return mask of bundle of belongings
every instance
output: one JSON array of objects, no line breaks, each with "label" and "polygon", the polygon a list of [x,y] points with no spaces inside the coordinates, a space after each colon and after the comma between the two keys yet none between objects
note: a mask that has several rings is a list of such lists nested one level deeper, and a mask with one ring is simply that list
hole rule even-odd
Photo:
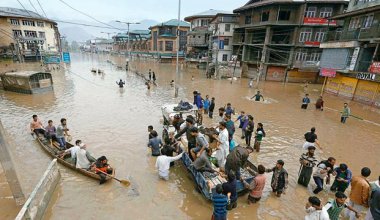
[{"label": "bundle of belongings", "polygon": [[179,106],[174,107],[173,110],[176,111],[185,111],[189,110],[193,108],[192,104],[191,104],[188,102],[184,102],[181,100],[179,104],[177,105]]}]

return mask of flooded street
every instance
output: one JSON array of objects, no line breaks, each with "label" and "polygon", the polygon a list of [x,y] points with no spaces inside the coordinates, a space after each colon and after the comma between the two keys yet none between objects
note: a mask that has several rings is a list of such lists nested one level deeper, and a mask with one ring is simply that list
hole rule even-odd
[{"label": "flooded street", "polygon": [[[182,100],[193,100],[192,91],[197,90],[216,99],[216,110],[230,101],[237,111],[243,110],[255,117],[255,124],[262,121],[267,134],[262,143],[260,153],[251,153],[251,161],[271,168],[278,159],[283,159],[289,175],[289,186],[284,197],[278,198],[271,194],[270,183],[271,174],[267,174],[267,182],[263,197],[259,203],[248,206],[246,202],[246,195],[238,198],[238,208],[228,213],[228,219],[302,219],[304,215],[304,205],[315,186],[312,180],[307,189],[296,184],[304,133],[314,126],[324,151],[316,150],[319,161],[333,155],[339,163],[347,163],[354,175],[358,175],[363,165],[372,168],[371,180],[375,180],[379,177],[380,165],[378,161],[380,136],[380,110],[354,102],[350,103],[352,114],[364,119],[349,118],[346,124],[341,124],[339,112],[346,100],[330,95],[324,95],[326,111],[315,111],[312,104],[306,112],[300,108],[304,87],[300,84],[287,84],[267,82],[260,82],[260,90],[267,102],[254,102],[248,99],[257,92],[252,88],[248,88],[248,81],[244,79],[235,81],[206,79],[203,71],[192,69],[182,69],[180,74],[176,75],[174,65],[157,63],[152,61],[133,61],[132,68],[145,73],[150,69],[156,73],[158,86],[148,91],[142,78],[133,73],[120,70],[107,61],[107,56],[84,54],[73,54],[71,65],[53,72],[54,92],[36,95],[26,95],[0,90],[0,117],[9,137],[13,139],[11,152],[16,166],[24,193],[29,195],[45,170],[51,159],[31,136],[28,127],[33,114],[38,114],[45,124],[51,119],[58,125],[60,118],[66,118],[73,140],[80,139],[88,145],[87,149],[96,157],[106,155],[112,166],[116,168],[116,177],[123,179],[132,178],[132,188],[125,188],[117,182],[111,181],[104,185],[61,166],[62,179],[58,186],[46,214],[45,219],[67,219],[69,214],[72,219],[209,219],[212,213],[212,204],[204,199],[197,191],[193,180],[181,162],[171,170],[169,182],[160,181],[154,167],[155,160],[146,146],[148,137],[147,126],[152,125],[162,135],[162,116],[160,108],[165,103],[176,103]],[[320,93],[321,85],[310,85],[308,89],[313,104]],[[179,97],[174,99],[174,92],[169,83],[173,78],[179,88]],[[334,194],[323,191],[319,195],[324,203]],[[113,62],[124,66],[125,58],[119,57],[111,57]],[[103,69],[106,75],[90,73],[92,67]],[[124,89],[119,89],[115,82],[120,79],[127,81]],[[206,119],[205,125],[217,125],[217,116],[213,121]],[[22,68],[38,69],[40,65],[28,65]],[[235,138],[239,138],[241,131],[237,129]]]}]

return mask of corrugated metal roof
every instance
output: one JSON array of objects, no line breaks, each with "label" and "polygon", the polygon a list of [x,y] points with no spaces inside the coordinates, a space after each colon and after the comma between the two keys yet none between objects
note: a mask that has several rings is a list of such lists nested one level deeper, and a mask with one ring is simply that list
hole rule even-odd
[{"label": "corrugated metal roof", "polygon": [[249,9],[266,5],[275,4],[282,4],[291,3],[295,4],[310,3],[344,3],[348,4],[349,2],[349,0],[251,0],[243,6],[232,11],[236,13]]},{"label": "corrugated metal roof", "polygon": [[[178,19],[171,19],[171,20],[161,23],[158,24],[154,26],[152,26],[148,29],[154,28],[152,27],[165,26],[178,26],[178,21]],[[180,25],[179,26],[182,27],[190,27],[190,23],[184,21],[180,21]]]},{"label": "corrugated metal roof", "polygon": [[31,18],[35,19],[48,21],[53,23],[57,24],[57,23],[51,20],[36,13],[32,11],[20,9],[7,7],[0,7],[0,17],[12,17],[27,18]]},{"label": "corrugated metal roof", "polygon": [[28,78],[33,75],[41,72],[31,71],[20,71],[18,72],[8,72],[1,75],[4,76],[10,76],[22,78]]},{"label": "corrugated metal roof", "polygon": [[206,11],[205,11],[189,16],[184,19],[186,21],[190,21],[196,18],[207,18],[207,17],[211,18],[218,14],[233,14],[233,12],[229,11],[218,10],[210,9]]}]

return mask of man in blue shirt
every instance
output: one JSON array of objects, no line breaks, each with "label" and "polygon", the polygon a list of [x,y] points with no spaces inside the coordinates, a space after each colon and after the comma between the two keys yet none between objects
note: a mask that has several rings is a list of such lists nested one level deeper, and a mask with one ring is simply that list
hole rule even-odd
[{"label": "man in blue shirt", "polygon": [[151,132],[152,138],[150,139],[148,143],[148,147],[151,148],[152,154],[152,156],[160,156],[160,150],[163,144],[161,140],[158,136],[157,132],[154,130],[152,131]]},{"label": "man in blue shirt", "polygon": [[210,103],[209,97],[207,94],[206,97],[203,101],[204,114],[208,114]]},{"label": "man in blue shirt", "polygon": [[227,103],[227,107],[225,109],[225,114],[226,114],[230,115],[235,114],[234,110],[231,105],[231,103]]},{"label": "man in blue shirt", "polygon": [[226,208],[228,204],[228,200],[227,196],[222,194],[223,192],[223,188],[221,184],[217,184],[215,190],[216,188],[216,193],[213,194],[212,197],[213,204],[214,208],[212,218],[214,220],[226,220],[227,218],[227,212]]},{"label": "man in blue shirt", "polygon": [[223,194],[227,196],[230,202],[229,203],[227,207],[227,210],[232,210],[232,209],[237,207],[237,199],[236,180],[236,176],[234,171],[230,171],[229,173],[228,171],[228,182],[223,183],[222,186],[223,190]]},{"label": "man in blue shirt", "polygon": [[199,92],[195,91],[193,92],[194,98],[194,102],[193,104],[197,106],[198,110],[197,115],[198,121],[198,125],[202,125],[203,116],[202,113],[203,109],[203,105],[201,95]]},{"label": "man in blue shirt", "polygon": [[310,104],[310,100],[309,96],[308,98],[309,94],[305,94],[305,96],[302,100],[302,103],[301,108],[303,109],[307,109],[309,102]]}]

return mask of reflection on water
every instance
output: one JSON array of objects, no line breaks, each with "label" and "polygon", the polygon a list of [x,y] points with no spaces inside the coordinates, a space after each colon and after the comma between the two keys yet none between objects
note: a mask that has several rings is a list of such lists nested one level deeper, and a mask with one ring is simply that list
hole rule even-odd
[{"label": "reflection on water", "polygon": [[[69,212],[72,218],[91,219],[111,218],[116,219],[136,218],[141,219],[209,219],[213,208],[196,190],[190,175],[180,163],[174,169],[168,182],[159,181],[154,167],[155,159],[151,157],[146,145],[147,139],[147,126],[152,124],[161,135],[162,128],[160,106],[166,103],[172,103],[181,100],[192,100],[192,90],[198,90],[205,96],[216,97],[216,109],[230,102],[238,110],[244,110],[255,117],[255,122],[263,122],[267,135],[262,144],[262,152],[252,154],[251,159],[268,167],[274,166],[276,159],[283,159],[290,178],[289,189],[284,197],[276,198],[270,193],[270,175],[261,201],[257,204],[248,206],[246,202],[246,196],[239,198],[239,207],[228,214],[229,218],[254,219],[299,219],[304,216],[303,207],[315,183],[310,184],[308,189],[298,186],[296,182],[299,166],[298,159],[302,152],[303,134],[313,126],[317,127],[317,133],[324,151],[317,152],[318,158],[336,157],[338,161],[348,163],[356,175],[364,164],[378,171],[380,167],[373,155],[378,155],[380,151],[376,146],[380,138],[380,126],[351,118],[346,125],[339,124],[339,113],[333,110],[315,111],[312,105],[306,112],[300,109],[303,87],[298,84],[284,84],[265,82],[260,83],[260,90],[267,101],[258,103],[248,99],[256,93],[255,89],[249,88],[246,80],[233,81],[205,79],[204,71],[193,69],[183,69],[179,75],[175,75],[175,66],[148,61],[132,62],[131,67],[145,73],[150,69],[156,72],[158,86],[153,86],[148,91],[141,76],[115,68],[107,59],[121,66],[125,66],[125,58],[83,54],[73,54],[71,65],[65,69],[53,72],[54,93],[37,96],[30,96],[0,91],[1,102],[0,107],[4,126],[14,139],[12,153],[16,160],[24,192],[30,193],[50,159],[30,136],[27,129],[32,114],[37,113],[44,122],[52,118],[56,125],[61,117],[67,118],[72,136],[86,142],[89,150],[96,156],[106,155],[116,170],[116,175],[122,179],[132,176],[139,196],[114,181],[101,186],[96,182],[62,167],[63,179],[54,196],[54,201],[49,208],[46,219],[63,219]],[[352,102],[352,111],[369,121],[380,123],[378,111]],[[325,95],[325,103],[330,109],[341,110],[343,100],[337,97]],[[312,100],[319,96],[320,86],[310,85],[309,90]],[[178,98],[174,98],[174,90],[169,84],[174,79],[179,89]],[[125,87],[121,90],[114,82],[120,79],[127,81]],[[91,73],[91,68],[99,68],[105,71],[103,75]],[[333,195],[321,191],[320,196],[325,200]],[[217,121],[206,118],[206,124],[215,125]],[[364,162],[361,158],[368,158]]]}]

